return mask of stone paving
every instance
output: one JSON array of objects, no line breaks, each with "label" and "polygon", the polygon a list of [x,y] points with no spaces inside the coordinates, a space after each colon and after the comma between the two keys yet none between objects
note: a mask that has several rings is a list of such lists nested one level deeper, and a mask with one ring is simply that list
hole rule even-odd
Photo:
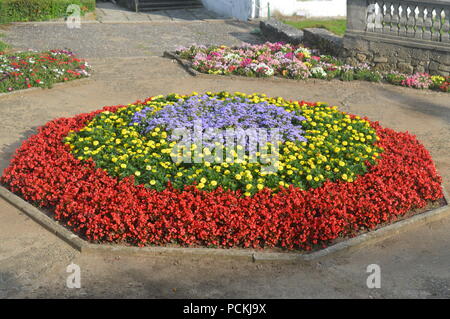
[{"label": "stone paving", "polygon": [[[69,49],[86,58],[115,57],[161,56],[164,50],[173,50],[180,45],[188,46],[194,43],[236,45],[246,42],[253,43],[259,43],[264,40],[251,32],[258,28],[256,24],[237,21],[230,19],[207,19],[211,14],[204,9],[156,11],[149,13],[135,13],[109,3],[98,2],[99,6],[97,20],[83,20],[80,29],[69,29],[63,21],[53,22],[19,23],[4,27],[1,31],[4,35],[3,41],[13,44],[14,48],[24,50],[30,49],[39,50],[45,50],[57,48],[64,48]],[[148,20],[142,23],[137,20],[144,17]],[[199,18],[194,18],[196,14]]]}]

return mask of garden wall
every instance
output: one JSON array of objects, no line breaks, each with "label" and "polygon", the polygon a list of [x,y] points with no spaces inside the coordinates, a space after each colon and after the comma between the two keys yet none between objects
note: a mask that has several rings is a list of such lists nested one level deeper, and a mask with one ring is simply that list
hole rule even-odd
[{"label": "garden wall", "polygon": [[436,0],[397,0],[389,2],[373,0],[348,0],[347,13],[347,29],[344,37],[339,37],[324,29],[311,28],[300,30],[294,28],[274,19],[260,22],[260,28],[264,36],[271,41],[282,41],[295,44],[304,43],[309,46],[319,49],[323,54],[329,54],[343,58],[348,64],[355,65],[362,62],[373,64],[379,71],[398,71],[404,73],[426,72],[435,75],[450,76],[450,1]]},{"label": "garden wall", "polygon": [[336,35],[325,29],[319,28],[307,28],[300,30],[289,25],[283,23],[275,19],[270,19],[260,22],[260,29],[265,38],[270,41],[275,42],[280,41],[290,43],[297,45],[303,43],[311,47],[319,49],[324,54],[330,54],[336,56],[340,56],[342,52],[342,37]]},{"label": "garden wall", "polygon": [[367,62],[374,63],[376,68],[380,70],[397,70],[404,73],[424,72],[446,76],[450,75],[450,1],[434,0],[411,1],[397,0],[388,2],[375,0],[348,0],[347,13],[347,29],[343,42],[342,56],[346,58],[348,63]]}]

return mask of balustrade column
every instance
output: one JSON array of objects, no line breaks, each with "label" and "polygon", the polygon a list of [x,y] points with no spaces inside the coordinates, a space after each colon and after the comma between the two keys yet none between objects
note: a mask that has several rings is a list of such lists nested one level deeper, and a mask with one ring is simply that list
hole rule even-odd
[{"label": "balustrade column", "polygon": [[450,42],[450,33],[449,35],[450,27],[450,8],[446,8],[442,11],[444,11],[444,15],[445,15],[443,24],[442,25],[442,29],[441,40],[443,42]]},{"label": "balustrade column", "polygon": [[432,10],[434,9],[428,6],[427,5],[426,10],[427,12],[424,23],[424,29],[423,36],[422,38],[426,40],[431,40],[432,38],[432,29],[431,31],[432,25]]},{"label": "balustrade column", "polygon": [[443,9],[437,8],[435,10],[435,16],[434,21],[432,25],[433,30],[432,31],[432,40],[436,41],[440,41],[441,35],[441,23],[442,15],[441,16],[442,10]]},{"label": "balustrade column", "polygon": [[416,12],[415,11],[416,7],[415,5],[411,5],[409,6],[408,7],[409,11],[408,15],[407,24],[407,36],[412,38],[415,37],[416,16]]},{"label": "balustrade column", "polygon": [[391,20],[391,35],[398,35],[399,33],[399,19],[400,21],[399,12],[399,8],[400,4],[398,3],[393,3],[393,12]]},{"label": "balustrade column", "polygon": [[416,23],[415,38],[422,39],[423,37],[424,27],[425,21],[424,17],[425,13],[424,14],[425,7],[420,5],[418,7],[418,13],[416,21]]},{"label": "balustrade column", "polygon": [[383,33],[390,33],[391,29],[391,25],[392,9],[392,3],[390,2],[385,2],[384,12],[383,17]]},{"label": "balustrade column", "polygon": [[406,37],[407,35],[407,28],[406,30],[407,22],[407,5],[405,4],[400,4],[399,11],[400,15],[399,26],[399,36],[403,36]]}]

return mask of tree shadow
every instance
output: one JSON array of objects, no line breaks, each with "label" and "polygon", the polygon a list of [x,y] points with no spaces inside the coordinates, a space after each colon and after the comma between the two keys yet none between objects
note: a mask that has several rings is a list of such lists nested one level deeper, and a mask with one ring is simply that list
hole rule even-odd
[{"label": "tree shadow", "polygon": [[0,274],[0,299],[4,299],[12,297],[15,293],[19,292],[22,290],[22,286],[17,280],[17,278],[13,273],[9,272],[5,272],[1,271]]},{"label": "tree shadow", "polygon": [[262,44],[266,42],[266,39],[262,35],[262,34],[258,32],[258,25],[253,23],[235,20],[227,20],[223,23],[237,28],[246,29],[246,31],[238,32],[230,32],[229,34],[234,37],[240,40],[240,41],[252,44]]},{"label": "tree shadow", "polygon": [[[404,107],[423,114],[426,115],[438,118],[446,122],[446,123],[450,123],[450,94],[447,100],[447,105],[439,103],[433,102],[428,96],[423,98],[416,94],[408,94],[407,90],[415,90],[411,88],[401,88],[385,85],[387,86],[377,86],[375,90],[382,96],[386,96],[390,99],[403,105]],[[449,94],[447,93],[440,93],[428,92],[431,94]]]}]

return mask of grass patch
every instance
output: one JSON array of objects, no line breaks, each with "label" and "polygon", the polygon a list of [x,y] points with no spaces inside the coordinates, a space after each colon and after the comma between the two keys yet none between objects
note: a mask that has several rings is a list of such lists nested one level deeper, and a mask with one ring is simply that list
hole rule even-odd
[{"label": "grass patch", "polygon": [[0,40],[0,52],[4,52],[5,50],[9,48],[9,45],[6,43]]},{"label": "grass patch", "polygon": [[83,15],[87,12],[91,11],[95,9],[95,0],[0,0],[0,23],[2,23],[36,21],[43,21],[65,17],[68,15],[67,10],[68,6],[73,4],[80,6],[80,14]]},{"label": "grass patch", "polygon": [[[11,47],[6,43],[1,40],[0,41],[0,52],[2,52],[7,51],[5,50]],[[0,38],[3,38],[5,35],[2,33],[0,33]]]},{"label": "grass patch", "polygon": [[346,19],[305,19],[303,20],[283,20],[283,22],[292,26],[299,29],[310,28],[324,28],[337,35],[343,36],[346,30]]}]

